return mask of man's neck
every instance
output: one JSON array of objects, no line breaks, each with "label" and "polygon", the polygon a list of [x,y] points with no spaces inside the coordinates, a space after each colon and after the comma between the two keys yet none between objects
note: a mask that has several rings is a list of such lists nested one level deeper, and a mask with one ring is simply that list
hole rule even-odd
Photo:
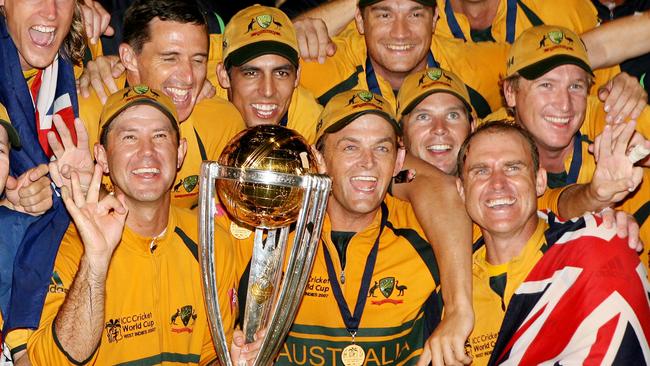
[{"label": "man's neck", "polygon": [[132,200],[128,198],[125,199],[129,212],[126,220],[126,224],[131,230],[139,235],[146,237],[156,237],[165,230],[168,224],[170,205],[170,196],[168,194],[156,202],[143,202]]},{"label": "man's neck", "polygon": [[487,262],[493,265],[503,264],[509,262],[514,258],[522,253],[522,251],[535,232],[539,221],[536,211],[523,226],[511,232],[505,233],[491,233],[485,230],[481,230],[485,241],[486,249],[486,258]]},{"label": "man's neck", "polygon": [[499,4],[501,0],[474,0],[470,1],[464,0],[451,0],[452,9],[456,12],[464,14],[467,18],[470,24],[470,28],[476,30],[482,30],[490,27],[493,23],[497,13]]},{"label": "man's neck", "polygon": [[405,72],[394,72],[387,69],[382,66],[376,62],[370,56],[370,61],[376,74],[380,76],[388,82],[391,86],[391,90],[399,90],[404,80],[410,73],[423,70],[427,67],[427,57],[424,57],[412,70]]},{"label": "man's neck", "polygon": [[569,145],[561,149],[548,149],[543,147],[538,144],[539,155],[540,161],[540,166],[544,168],[547,172],[552,173],[560,173],[565,172],[565,161],[568,156],[572,153],[573,149],[574,142],[575,136],[571,141]]},{"label": "man's neck", "polygon": [[335,202],[335,199],[331,198],[327,208],[327,212],[331,225],[331,231],[356,232],[361,232],[372,223],[379,209],[379,208],[369,213],[361,214],[350,212]]}]

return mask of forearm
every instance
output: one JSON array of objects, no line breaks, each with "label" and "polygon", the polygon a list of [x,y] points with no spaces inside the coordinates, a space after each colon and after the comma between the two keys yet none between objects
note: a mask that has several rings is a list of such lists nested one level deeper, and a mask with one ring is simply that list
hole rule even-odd
[{"label": "forearm", "polygon": [[332,37],[336,35],[347,26],[347,24],[353,20],[356,4],[356,0],[333,0],[325,3],[298,16],[296,19],[305,17],[308,18],[319,18],[323,20],[327,26],[329,36]]},{"label": "forearm", "polygon": [[593,196],[589,184],[575,184],[568,187],[562,191],[559,197],[557,205],[559,216],[566,219],[581,216],[586,212],[597,212],[609,206],[609,203],[604,201],[600,201]]},{"label": "forearm", "polygon": [[63,351],[73,359],[80,362],[84,361],[92,356],[99,344],[104,325],[104,315],[106,271],[102,269],[98,270],[91,267],[84,256],[81,261],[79,270],[68,295],[54,321],[54,333]]},{"label": "forearm", "polygon": [[446,312],[459,311],[472,313],[471,276],[471,221],[468,216],[456,188],[455,177],[447,175],[430,165],[407,154],[404,168],[415,169],[417,173],[415,179],[407,184],[396,185],[392,192],[399,198],[404,199],[410,202],[421,225],[435,253],[440,271],[441,286]]},{"label": "forearm", "polygon": [[581,35],[587,49],[590,65],[595,69],[610,67],[619,64],[628,59],[636,57],[650,52],[650,42],[647,41],[647,35],[650,34],[650,10],[637,15],[627,16],[601,25],[586,32]]}]

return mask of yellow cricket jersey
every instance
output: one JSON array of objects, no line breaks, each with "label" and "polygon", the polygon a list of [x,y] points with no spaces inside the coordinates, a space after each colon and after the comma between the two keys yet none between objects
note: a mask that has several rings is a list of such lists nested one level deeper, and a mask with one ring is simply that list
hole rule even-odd
[{"label": "yellow cricket jersey", "polygon": [[[440,0],[438,4],[440,18],[437,23],[434,34],[442,37],[459,39],[469,42],[494,42],[511,44],[522,32],[531,27],[545,24],[562,26],[581,34],[599,25],[600,21],[596,10],[592,3],[588,0],[500,0],[495,17],[490,28],[481,32],[472,31],[467,17],[461,13],[457,13],[452,10],[450,0]],[[597,95],[598,89],[621,71],[619,66],[595,70],[595,85],[591,90],[591,95]],[[558,9],[570,9],[570,11],[560,10]]]},{"label": "yellow cricket jersey", "polygon": [[[113,254],[106,282],[105,319],[100,346],[86,363],[100,365],[131,364],[135,365],[180,364],[206,364],[216,358],[208,326],[201,283],[197,241],[198,230],[196,216],[188,210],[171,207],[167,231],[159,238],[142,237],[126,227],[121,241]],[[62,242],[57,256],[49,290],[38,330],[30,335],[27,348],[31,362],[35,365],[56,365],[75,364],[60,348],[53,322],[69,291],[83,253],[83,246],[72,224]],[[231,246],[217,246],[216,264],[219,286],[219,300],[221,304],[230,304],[234,288],[234,276]],[[234,308],[222,305],[221,313],[230,340]]]},{"label": "yellow cricket jersey", "polygon": [[[198,204],[200,165],[203,160],[217,160],[225,147],[234,136],[245,128],[243,121],[237,109],[229,102],[218,97],[213,97],[196,104],[189,118],[180,124],[180,135],[187,140],[188,149],[183,164],[177,174],[176,180],[172,188],[172,204],[178,207],[187,208],[193,208]],[[101,100],[93,93],[87,98],[79,98],[80,114],[89,133],[89,143],[91,147],[99,140],[99,119],[102,108]],[[118,85],[122,85],[126,79],[115,80]]]},{"label": "yellow cricket jersey", "polygon": [[[439,275],[434,254],[409,204],[387,196],[383,204],[386,210],[386,223],[379,239],[377,259],[370,281],[369,292],[364,294],[366,303],[355,340],[366,352],[365,365],[410,365],[416,363],[428,335],[438,322],[440,316]],[[355,307],[366,261],[380,231],[382,214],[378,212],[373,222],[364,231],[354,234],[347,246],[344,272],[345,282],[340,283],[341,263],[337,250],[332,240],[332,231],[329,219],[325,219],[321,240],[307,286],[295,321],[276,361],[276,365],[300,364],[323,365],[341,365],[341,351],[351,343],[351,337],[346,329],[335,298],[325,259],[324,246],[328,250],[337,276],[334,280],[340,284],[345,301],[353,313]],[[252,236],[236,243],[238,272],[248,265],[252,251]],[[227,226],[220,231],[234,239]],[[243,287],[240,283],[240,295],[244,294]],[[294,238],[290,234],[289,243]]]},{"label": "yellow cricket jersey", "polygon": [[473,275],[473,305],[475,313],[475,323],[474,328],[468,339],[466,350],[473,359],[473,366],[487,365],[489,359],[496,342],[507,307],[515,291],[524,280],[543,255],[542,248],[547,242],[544,233],[548,226],[548,222],[540,219],[535,231],[519,255],[506,264],[494,266],[488,263],[486,259],[486,246],[482,246],[474,252],[472,269]]},{"label": "yellow cricket jersey", "polygon": [[[498,84],[500,75],[505,73],[506,60],[509,46],[505,44],[491,43],[466,43],[462,41],[433,35],[431,46],[431,53],[428,58],[428,66],[437,66],[451,71],[458,75],[468,86],[471,101],[479,116],[484,116],[501,107],[501,97]],[[392,105],[396,107],[396,91],[393,91],[389,83],[375,74],[377,86],[371,73],[367,73],[367,51],[364,36],[347,30],[333,39],[338,51],[323,64],[315,62],[301,62],[301,83],[316,96],[320,104],[324,105],[333,96],[344,91],[354,89],[368,89],[385,97]]]}]

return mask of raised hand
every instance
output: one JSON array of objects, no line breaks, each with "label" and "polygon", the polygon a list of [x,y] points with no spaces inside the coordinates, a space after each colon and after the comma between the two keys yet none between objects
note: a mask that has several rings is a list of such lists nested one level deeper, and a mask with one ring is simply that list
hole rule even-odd
[{"label": "raised hand", "polygon": [[93,174],[94,165],[88,145],[88,136],[83,122],[77,118],[74,122],[77,139],[77,144],[75,145],[72,139],[70,132],[60,116],[54,114],[53,121],[61,139],[61,144],[57,139],[54,132],[49,132],[47,136],[49,144],[56,158],[57,159],[49,164],[51,178],[58,188],[66,185],[70,186],[70,178],[73,171],[78,174],[80,183],[82,190],[87,191]]},{"label": "raised hand", "polygon": [[128,211],[124,201],[123,197],[117,198],[112,194],[107,195],[99,201],[99,195],[102,176],[102,168],[96,164],[87,194],[81,189],[78,175],[74,170],[71,174],[70,184],[62,186],[62,198],[75,224],[84,245],[84,254],[92,272],[96,274],[105,274],[107,270],[113,252],[119,243],[123,232]]},{"label": "raised hand", "polygon": [[29,214],[33,216],[38,216],[44,213],[53,206],[51,182],[47,175],[49,171],[48,165],[42,164],[25,172],[19,178],[8,177],[5,188],[6,198],[2,204],[14,210]]}]

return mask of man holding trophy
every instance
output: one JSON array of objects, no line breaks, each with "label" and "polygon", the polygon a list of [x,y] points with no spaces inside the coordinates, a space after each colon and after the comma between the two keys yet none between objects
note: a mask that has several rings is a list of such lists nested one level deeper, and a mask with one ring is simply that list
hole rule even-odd
[{"label": "man holding trophy", "polygon": [[[432,248],[427,241],[410,205],[386,194],[392,178],[402,167],[404,151],[399,144],[401,131],[389,103],[380,96],[364,90],[353,90],[333,97],[321,115],[317,129],[318,168],[320,173],[329,175],[332,181],[332,190],[312,268],[306,281],[304,295],[299,287],[296,297],[302,297],[292,326],[290,318],[274,318],[265,326],[272,327],[274,321],[283,321],[290,330],[287,337],[267,337],[266,343],[275,342],[275,349],[280,349],[274,361],[280,365],[300,363],[361,365],[365,362],[380,364],[393,363],[415,364],[433,327],[440,321],[441,299],[439,291],[439,271]],[[232,245],[236,253],[237,273],[240,278],[239,301],[243,304],[258,301],[260,291],[257,277],[249,275],[255,271],[254,246],[249,239],[253,233],[242,228],[238,231],[217,216],[214,234],[214,247]],[[284,277],[292,276],[290,260],[285,263]],[[317,226],[311,233],[318,235],[321,229]],[[251,314],[242,314],[245,324]],[[268,235],[263,245],[269,246]],[[266,299],[277,295],[267,294]]]}]

